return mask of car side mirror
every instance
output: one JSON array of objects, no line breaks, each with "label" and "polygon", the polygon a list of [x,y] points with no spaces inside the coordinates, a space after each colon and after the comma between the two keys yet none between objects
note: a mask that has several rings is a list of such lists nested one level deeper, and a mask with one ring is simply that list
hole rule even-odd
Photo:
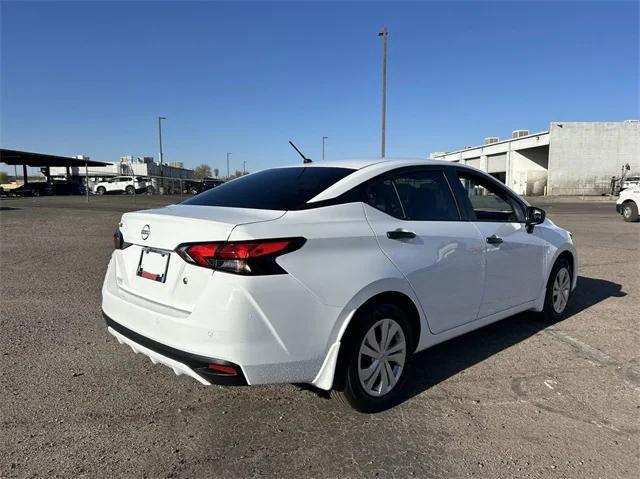
[{"label": "car side mirror", "polygon": [[542,224],[546,218],[546,214],[544,210],[540,208],[534,207],[528,207],[526,213],[526,223],[527,231],[531,233],[535,225]]}]

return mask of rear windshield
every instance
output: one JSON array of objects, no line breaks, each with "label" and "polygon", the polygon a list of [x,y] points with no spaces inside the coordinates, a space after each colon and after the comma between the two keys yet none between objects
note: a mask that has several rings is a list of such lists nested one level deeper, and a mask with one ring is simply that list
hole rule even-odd
[{"label": "rear windshield", "polygon": [[245,176],[223,184],[186,200],[182,204],[276,210],[294,210],[300,208],[309,200],[355,170],[345,168],[323,167],[291,167],[266,170]]}]

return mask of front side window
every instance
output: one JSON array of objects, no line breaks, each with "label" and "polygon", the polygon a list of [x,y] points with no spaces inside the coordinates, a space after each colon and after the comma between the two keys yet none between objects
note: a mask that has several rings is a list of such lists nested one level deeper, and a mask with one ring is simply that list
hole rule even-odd
[{"label": "front side window", "polygon": [[366,189],[366,200],[368,204],[390,215],[400,219],[415,221],[456,221],[460,219],[455,201],[443,172],[433,170],[402,173],[391,177],[382,178],[374,181]]},{"label": "front side window", "polygon": [[459,171],[458,176],[474,211],[477,220],[482,221],[513,222],[524,222],[525,218],[525,214],[523,208],[502,188],[490,181],[475,174],[463,171]]},{"label": "front side window", "polygon": [[247,175],[225,183],[208,190],[185,201],[181,204],[276,210],[288,211],[303,208],[308,201],[338,181],[355,171],[348,168],[326,167],[310,167],[301,167],[275,168]]}]

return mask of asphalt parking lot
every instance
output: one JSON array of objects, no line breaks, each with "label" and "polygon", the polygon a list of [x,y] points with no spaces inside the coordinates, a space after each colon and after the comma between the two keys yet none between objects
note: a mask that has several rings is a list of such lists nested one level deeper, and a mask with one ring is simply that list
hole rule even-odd
[{"label": "asphalt parking lot", "polygon": [[573,232],[579,249],[579,283],[567,319],[550,327],[528,314],[513,317],[418,354],[410,398],[396,408],[376,415],[362,415],[339,408],[335,402],[296,385],[241,388],[204,387],[119,345],[106,331],[100,312],[100,288],[112,246],[111,234],[122,212],[168,202],[164,197],[94,197],[88,206],[81,197],[0,200],[0,354],[0,477],[115,476],[162,477],[486,477],[631,478],[640,472],[640,223],[624,223],[611,202],[535,203],[544,208],[552,220]]}]

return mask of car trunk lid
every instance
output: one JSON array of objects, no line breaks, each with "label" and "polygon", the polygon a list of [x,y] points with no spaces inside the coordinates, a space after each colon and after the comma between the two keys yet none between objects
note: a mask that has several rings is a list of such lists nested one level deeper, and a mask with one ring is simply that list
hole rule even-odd
[{"label": "car trunk lid", "polygon": [[185,243],[226,241],[234,227],[238,225],[275,220],[283,215],[285,211],[232,208],[188,205],[173,205],[163,208],[124,214],[119,225],[124,241],[133,245],[118,251],[114,255],[117,285],[125,294],[132,295],[132,301],[150,301],[164,310],[168,307],[178,315],[188,315],[213,274],[212,270],[189,264],[177,255],[174,250],[179,245]]}]

